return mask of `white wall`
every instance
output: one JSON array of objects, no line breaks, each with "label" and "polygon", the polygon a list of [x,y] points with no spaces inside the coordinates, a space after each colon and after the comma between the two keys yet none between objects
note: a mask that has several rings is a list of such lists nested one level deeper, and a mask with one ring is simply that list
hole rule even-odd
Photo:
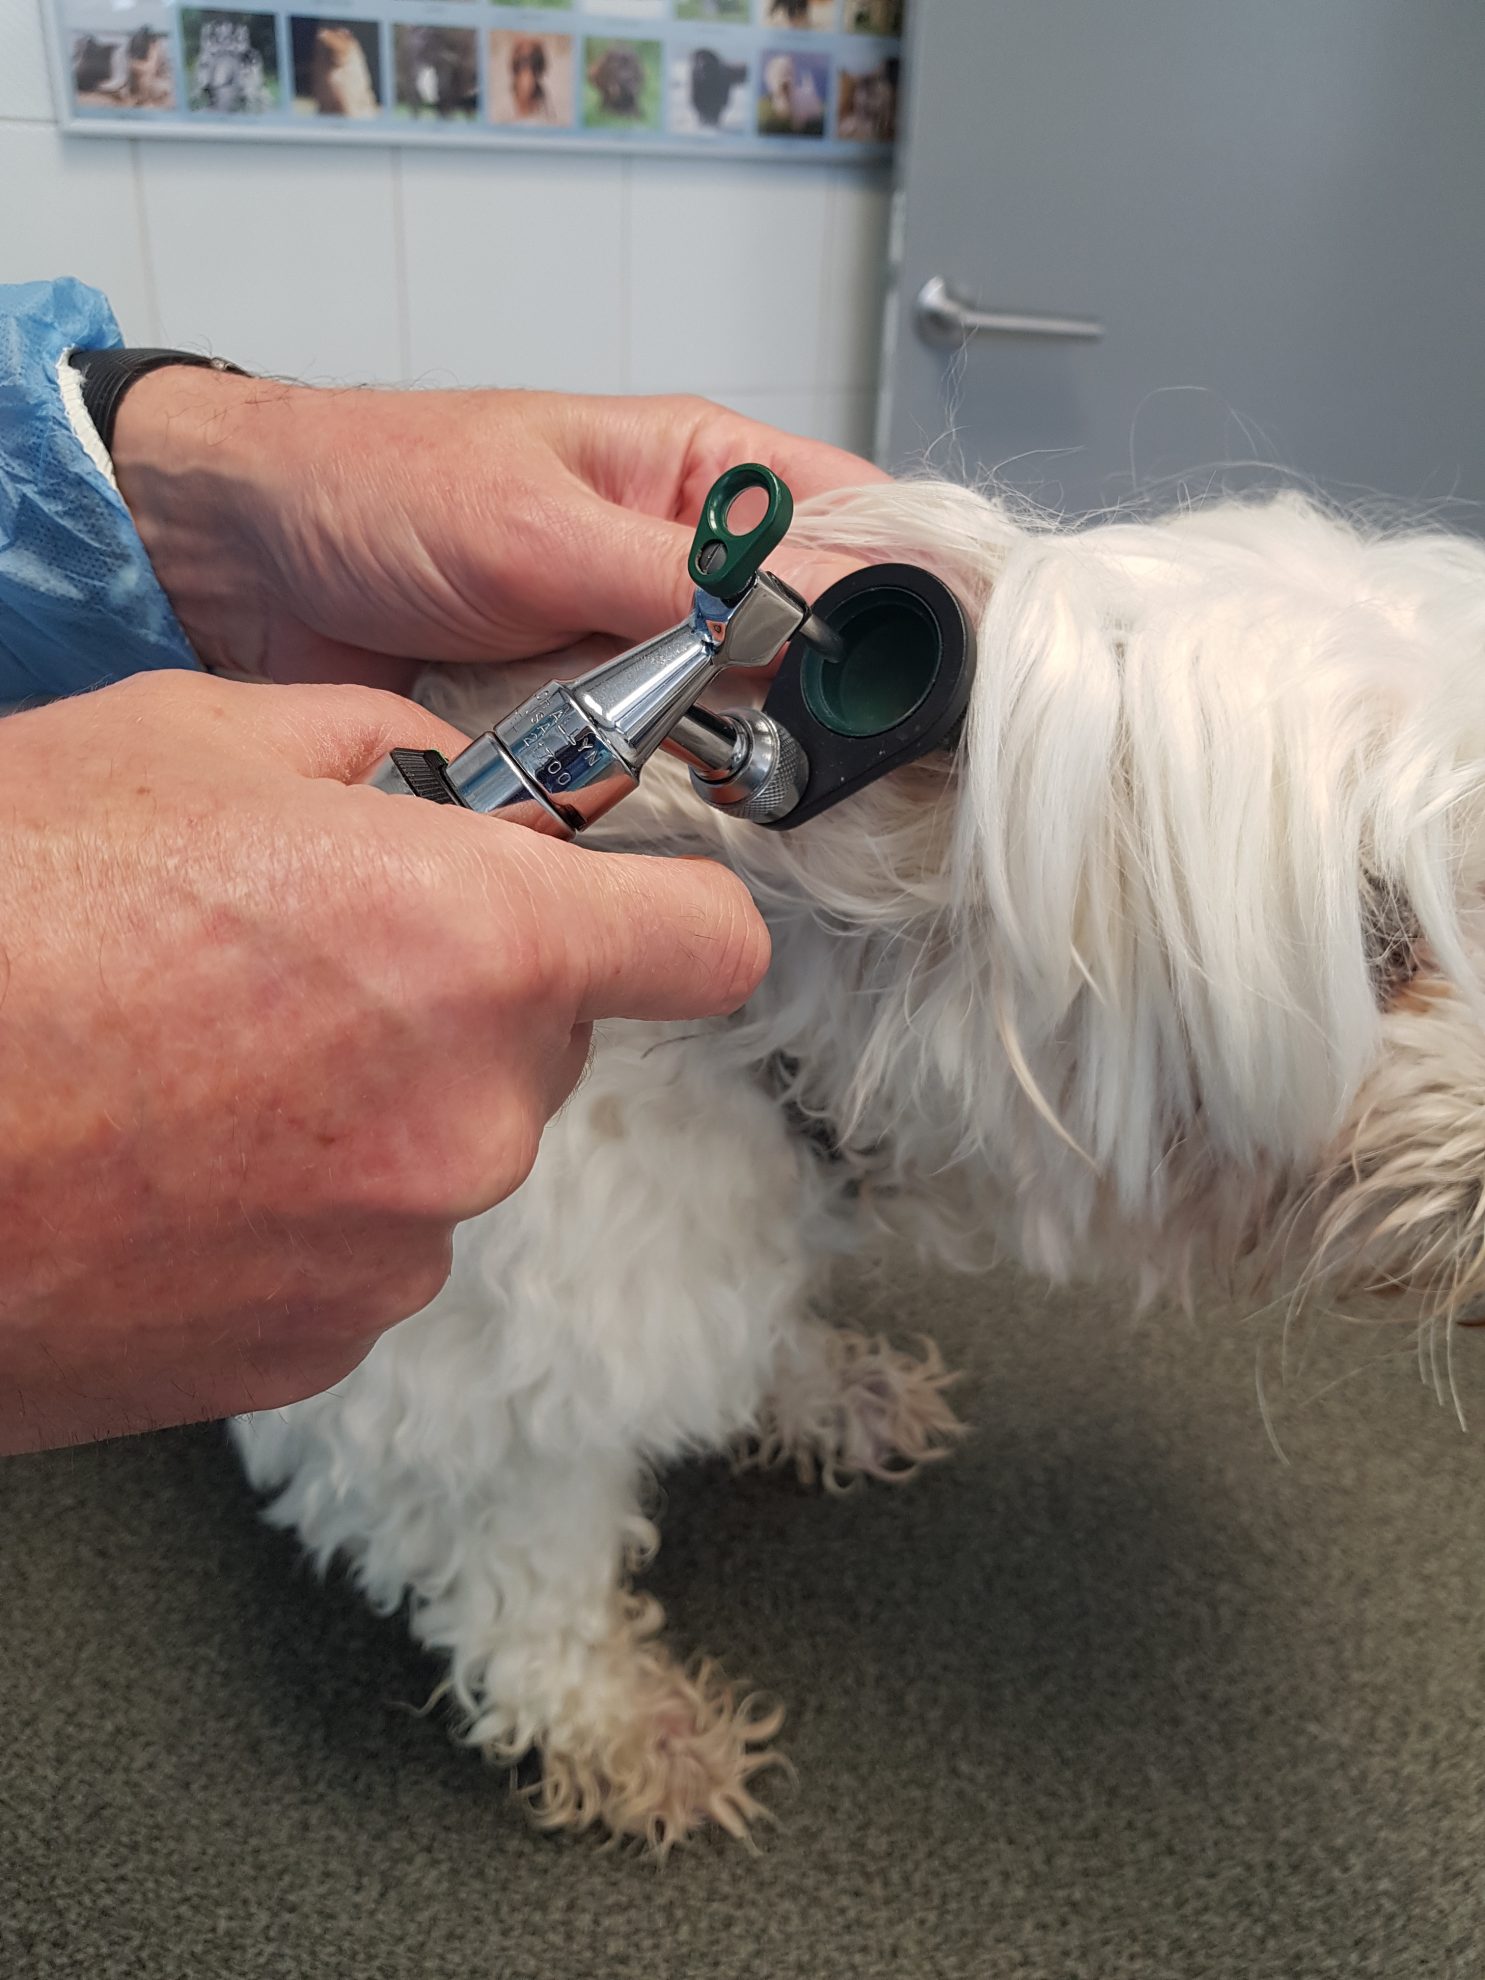
[{"label": "white wall", "polygon": [[[782,426],[867,452],[872,434],[888,206],[885,178],[859,169],[477,150],[64,137],[56,127],[38,0],[0,0],[0,282],[72,273],[107,291],[129,341],[212,349],[253,369],[315,379],[617,391],[697,391]],[[689,244],[703,233],[731,241],[729,280],[709,279]]]}]

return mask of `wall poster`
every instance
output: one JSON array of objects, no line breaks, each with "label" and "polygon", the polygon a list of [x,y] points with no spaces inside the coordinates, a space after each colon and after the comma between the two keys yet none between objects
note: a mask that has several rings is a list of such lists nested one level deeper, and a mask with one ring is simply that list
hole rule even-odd
[{"label": "wall poster", "polygon": [[201,6],[181,0],[51,0],[63,120],[71,132],[522,145],[764,157],[879,160],[890,152],[896,129],[904,0],[308,0]]}]

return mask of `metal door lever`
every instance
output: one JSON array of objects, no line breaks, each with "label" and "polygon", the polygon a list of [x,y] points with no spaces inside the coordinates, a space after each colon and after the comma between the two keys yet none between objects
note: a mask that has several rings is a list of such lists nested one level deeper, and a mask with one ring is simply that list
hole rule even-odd
[{"label": "metal door lever", "polygon": [[1103,323],[1089,318],[983,310],[956,294],[941,276],[933,276],[923,285],[914,304],[914,323],[921,340],[934,348],[949,349],[961,347],[972,335],[983,332],[1020,337],[1095,341],[1105,335]]}]

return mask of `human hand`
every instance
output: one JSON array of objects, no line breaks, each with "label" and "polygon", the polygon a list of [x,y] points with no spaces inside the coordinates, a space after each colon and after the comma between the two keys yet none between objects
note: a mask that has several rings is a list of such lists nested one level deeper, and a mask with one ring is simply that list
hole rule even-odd
[{"label": "human hand", "polygon": [[735,1008],[766,967],[767,935],[741,886],[718,866],[592,853],[470,814],[349,787],[396,741],[452,751],[463,739],[422,709],[363,689],[253,686],[164,672],[0,722],[0,787],[6,792],[6,856],[0,876],[0,1451],[22,1449],[283,1403],[320,1390],[353,1368],[378,1332],[426,1304],[447,1275],[452,1227],[514,1190],[531,1166],[542,1126],[581,1075],[595,1018],[690,1018]]},{"label": "human hand", "polygon": [[[777,469],[797,498],[885,477],[863,460],[819,443],[793,438],[695,398],[592,398],[516,391],[452,393],[312,390],[176,366],[147,375],[125,396],[114,432],[114,457],[121,490],[185,630],[208,665],[285,680],[350,679],[405,689],[420,661],[528,659],[598,634],[629,644],[681,620],[691,608],[686,556],[706,492],[725,467],[753,458]],[[811,599],[853,567],[840,559],[792,554],[786,541],[770,565]]]}]

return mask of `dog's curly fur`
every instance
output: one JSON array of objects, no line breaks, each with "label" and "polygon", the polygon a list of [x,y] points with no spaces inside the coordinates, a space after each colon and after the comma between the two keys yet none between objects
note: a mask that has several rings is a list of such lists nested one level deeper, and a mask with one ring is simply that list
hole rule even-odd
[{"label": "dog's curly fur", "polygon": [[[1253,1298],[1378,1299],[1445,1331],[1485,1292],[1485,835],[1485,546],[1438,533],[1368,533],[1293,496],[1069,533],[1030,525],[976,492],[929,482],[865,488],[807,507],[796,530],[811,547],[929,564],[957,588],[979,625],[980,670],[959,748],[892,777],[793,835],[766,833],[702,809],[668,763],[610,821],[611,842],[726,859],[745,877],[773,927],[775,963],[748,1009],[725,1024],[604,1028],[588,1079],[548,1133],[526,1187],[461,1233],[449,1287],[332,1393],[236,1427],[250,1476],[321,1563],[341,1554],[379,1609],[408,1604],[415,1634],[445,1658],[471,1742],[500,1757],[536,1749],[542,1822],[640,1836],[661,1851],[709,1819],[742,1828],[775,1719],[706,1668],[689,1676],[670,1660],[628,1581],[657,1539],[641,1505],[648,1475],[686,1452],[732,1449],[833,1482],[913,1467],[955,1437],[940,1365],[827,1329],[812,1312],[830,1257],[904,1230],[942,1260],[973,1266],[999,1244],[1055,1278],[1094,1272],[1181,1294],[1212,1272]],[[424,695],[473,729],[535,684],[515,671],[465,670],[430,680]],[[829,1128],[830,1162],[790,1122],[801,1113]]]}]

